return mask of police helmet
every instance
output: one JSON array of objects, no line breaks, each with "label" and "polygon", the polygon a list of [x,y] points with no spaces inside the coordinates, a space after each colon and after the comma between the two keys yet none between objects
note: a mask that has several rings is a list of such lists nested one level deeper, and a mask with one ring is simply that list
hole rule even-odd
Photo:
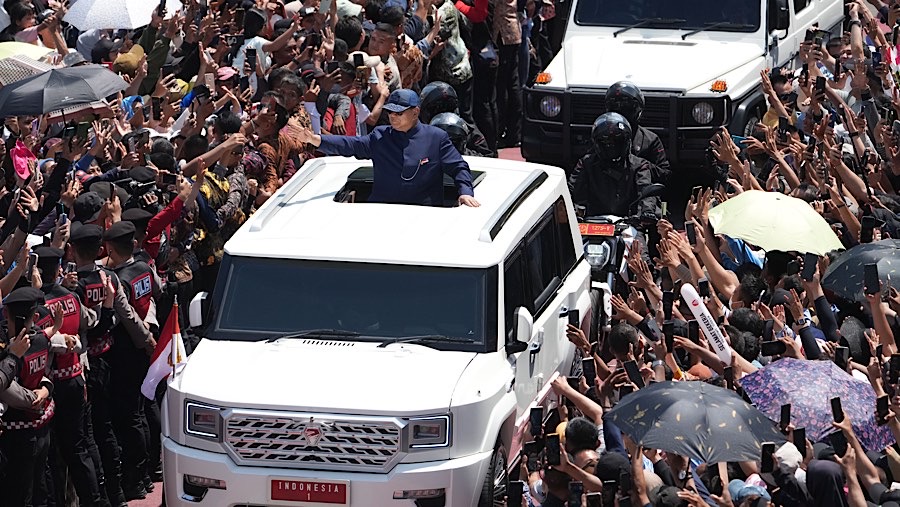
[{"label": "police helmet", "polygon": [[625,117],[617,113],[605,113],[597,118],[593,125],[591,135],[594,148],[598,156],[603,160],[613,162],[626,160],[631,151],[632,131],[630,124]]},{"label": "police helmet", "polygon": [[439,81],[433,81],[426,85],[420,94],[420,120],[424,122],[430,122],[432,118],[441,113],[457,113],[458,103],[458,98],[456,92],[449,84]]},{"label": "police helmet", "polygon": [[639,121],[645,104],[645,100],[642,92],[635,84],[625,81],[620,81],[609,87],[606,93],[606,105],[607,111],[618,113],[625,117],[632,126],[636,127]]},{"label": "police helmet", "polygon": [[451,141],[460,153],[463,153],[469,136],[469,128],[467,123],[460,117],[456,114],[451,112],[445,112],[436,115],[429,124],[443,130],[449,135]]}]

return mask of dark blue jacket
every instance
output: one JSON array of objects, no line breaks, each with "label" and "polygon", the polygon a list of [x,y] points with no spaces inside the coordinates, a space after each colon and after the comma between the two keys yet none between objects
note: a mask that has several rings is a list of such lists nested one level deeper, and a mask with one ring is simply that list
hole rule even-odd
[{"label": "dark blue jacket", "polygon": [[415,204],[441,206],[443,202],[443,173],[447,174],[453,178],[459,194],[473,196],[472,177],[467,164],[451,142],[446,132],[433,126],[419,123],[407,132],[399,132],[388,126],[377,127],[368,136],[358,137],[323,135],[319,151],[329,155],[353,156],[359,159],[369,159],[373,161],[374,179],[373,190],[368,202]]}]

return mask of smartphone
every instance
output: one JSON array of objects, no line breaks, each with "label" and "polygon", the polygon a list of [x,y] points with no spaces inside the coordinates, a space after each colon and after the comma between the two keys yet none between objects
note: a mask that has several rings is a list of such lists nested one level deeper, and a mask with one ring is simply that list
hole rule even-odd
[{"label": "smartphone", "polygon": [[889,384],[898,384],[900,377],[900,354],[892,354],[889,363]]},{"label": "smartphone", "polygon": [[843,411],[840,397],[835,397],[830,400],[831,409],[832,413],[833,421],[836,423],[841,423],[844,419],[844,413]]},{"label": "smartphone", "polygon": [[663,308],[664,320],[671,320],[673,312],[673,307],[675,296],[673,291],[664,291],[662,300]]},{"label": "smartphone", "polygon": [[353,60],[354,66],[358,68],[365,66],[363,56],[361,53],[355,53],[353,56]]},{"label": "smartphone", "polygon": [[823,76],[818,76],[816,77],[815,86],[815,90],[817,93],[826,91],[825,90],[826,84],[826,78]]},{"label": "smartphone", "polygon": [[596,492],[594,493],[588,493],[586,496],[586,507],[602,507],[602,492]]},{"label": "smartphone", "polygon": [[204,82],[206,86],[214,96],[216,93],[215,78],[215,74],[211,73],[204,73]]},{"label": "smartphone", "polygon": [[849,364],[849,348],[845,347],[838,346],[835,350],[835,357],[834,361],[841,369],[846,370]]},{"label": "smartphone", "polygon": [[580,377],[567,377],[567,382],[570,387],[571,388],[576,391],[580,391]]},{"label": "smartphone", "polygon": [[842,431],[837,431],[829,435],[829,439],[832,446],[837,456],[842,457],[846,454],[848,446],[848,442],[845,435]]},{"label": "smartphone", "polygon": [[162,99],[159,97],[152,97],[151,101],[152,107],[152,116],[155,121],[162,121]]},{"label": "smartphone", "polygon": [[339,62],[334,60],[333,60],[326,62],[325,70],[326,74],[330,74],[337,70],[339,67]]},{"label": "smartphone", "polygon": [[723,376],[726,383],[726,388],[730,390],[734,390],[734,374],[732,365],[724,367]]},{"label": "smartphone", "polygon": [[77,271],[77,266],[75,262],[68,262],[65,269],[65,273],[71,273]]},{"label": "smartphone", "polygon": [[177,184],[177,174],[165,172],[160,172],[162,184],[167,185],[173,185]]},{"label": "smartphone", "polygon": [[597,373],[596,372],[596,366],[593,357],[582,358],[582,364],[583,374],[586,380],[588,385],[592,387],[595,385]]},{"label": "smartphone", "polygon": [[631,382],[639,389],[644,387],[645,385],[637,365],[634,360],[629,360],[624,363],[624,367],[628,377]]},{"label": "smartphone", "polygon": [[547,435],[545,444],[547,465],[556,466],[561,465],[560,452],[560,435],[556,433]]},{"label": "smartphone", "polygon": [[804,458],[806,457],[806,432],[805,428],[796,428],[793,432],[793,442],[795,446]]},{"label": "smartphone", "polygon": [[870,295],[878,294],[880,291],[880,283],[877,263],[864,264],[864,286],[865,294]]},{"label": "smartphone", "polygon": [[789,119],[782,117],[778,117],[778,128],[777,132],[778,136],[778,141],[782,143],[787,143],[788,131],[790,124]]},{"label": "smartphone", "polygon": [[23,316],[17,316],[15,317],[16,329],[16,333],[20,332],[21,330],[25,328],[27,320],[27,318]]},{"label": "smartphone", "polygon": [[38,260],[38,255],[31,251],[28,255],[28,260],[26,266],[26,279],[31,280],[34,267]]},{"label": "smartphone", "polygon": [[705,278],[701,278],[698,282],[698,294],[702,297],[710,297],[711,295],[710,289],[709,280]]},{"label": "smartphone", "polygon": [[688,240],[691,246],[695,246],[697,241],[696,233],[695,224],[694,222],[685,222],[685,228]]},{"label": "smartphone", "polygon": [[542,467],[540,457],[542,451],[544,447],[543,440],[527,441],[523,446],[523,451],[527,460],[527,466],[530,473],[536,472],[540,471]]},{"label": "smartphone", "polygon": [[700,343],[700,331],[699,322],[695,320],[690,320],[692,321],[688,321],[688,339],[694,343]]},{"label": "smartphone", "polygon": [[787,349],[786,344],[778,340],[770,340],[766,341],[761,341],[760,346],[761,355],[768,357],[772,357],[781,355],[785,353]]},{"label": "smartphone", "polygon": [[872,66],[874,68],[876,68],[883,63],[883,59],[881,52],[876,50],[871,52],[871,56]]},{"label": "smartphone", "polygon": [[662,201],[661,204],[661,216],[664,217],[668,216],[668,205],[667,201]]},{"label": "smartphone", "polygon": [[665,340],[666,348],[669,353],[674,353],[674,323],[671,321],[665,321],[663,325],[663,332]]},{"label": "smartphone", "polygon": [[236,8],[234,15],[234,22],[238,29],[239,30],[243,29],[245,16],[245,12],[246,12],[244,8]]},{"label": "smartphone", "polygon": [[569,492],[567,507],[582,507],[582,496],[584,492],[583,483],[579,481],[571,481],[568,486]]},{"label": "smartphone", "polygon": [[808,282],[812,280],[815,274],[818,263],[818,256],[810,253],[805,253],[803,259],[803,266],[801,274],[801,279]]},{"label": "smartphone", "polygon": [[137,136],[137,148],[139,149],[146,146],[150,140],[149,130],[144,130],[139,134]]},{"label": "smartphone", "polygon": [[773,455],[775,451],[775,444],[771,442],[766,442],[762,444],[761,459],[761,465],[760,469],[761,473],[772,473],[774,470],[774,459]]},{"label": "smartphone", "polygon": [[248,65],[251,73],[255,73],[256,71],[257,55],[256,48],[250,47],[246,48],[245,58]]},{"label": "smartphone", "polygon": [[791,403],[781,405],[779,426],[782,432],[786,432],[787,429],[791,422]]},{"label": "smartphone", "polygon": [[788,262],[786,269],[786,276],[790,276],[798,274],[800,271],[800,264],[799,260],[795,259]]},{"label": "smartphone", "polygon": [[804,42],[813,42],[813,41],[815,37],[815,30],[811,30],[807,29],[805,35]]},{"label": "smartphone", "polygon": [[568,324],[580,328],[581,324],[580,312],[577,308],[568,311]]},{"label": "smartphone", "polygon": [[543,434],[543,428],[544,406],[539,406],[530,408],[530,430],[533,438],[537,438]]},{"label": "smartphone", "polygon": [[525,483],[524,481],[510,481],[509,484],[507,496],[507,505],[511,507],[521,507],[524,493]]},{"label": "smartphone", "polygon": [[874,229],[877,225],[877,220],[874,216],[868,215],[864,215],[861,220],[860,243],[869,243],[873,241],[873,235]]},{"label": "smartphone", "polygon": [[883,361],[884,356],[883,355],[883,344],[878,344],[875,349],[875,356],[877,357],[879,361]]},{"label": "smartphone", "polygon": [[618,486],[620,494],[624,496],[630,495],[631,491],[633,487],[631,474],[626,471],[621,471],[619,477]]},{"label": "smartphone", "polygon": [[883,425],[887,423],[886,419],[888,415],[889,409],[889,395],[884,395],[877,398],[876,403],[876,414],[877,416],[876,421],[878,425]]},{"label": "smartphone", "polygon": [[163,17],[166,6],[166,1],[168,0],[160,0],[157,8],[157,12],[158,16]]},{"label": "smartphone", "polygon": [[634,390],[633,386],[631,384],[628,384],[624,385],[618,389],[619,399],[623,399],[626,395],[631,394]]},{"label": "smartphone", "polygon": [[136,136],[133,136],[129,137],[128,142],[129,152],[133,152],[137,151],[137,140]]},{"label": "smartphone", "polygon": [[64,140],[72,141],[70,140],[75,137],[76,133],[76,129],[75,125],[71,124],[67,124],[64,128],[61,135]]}]

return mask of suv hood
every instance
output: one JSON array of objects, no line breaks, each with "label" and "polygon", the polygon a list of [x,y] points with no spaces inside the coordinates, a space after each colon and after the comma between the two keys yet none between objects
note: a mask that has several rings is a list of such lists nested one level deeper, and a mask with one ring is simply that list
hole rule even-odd
[{"label": "suv hood", "polygon": [[691,37],[684,41],[678,36],[671,38],[637,39],[623,34],[616,38],[609,36],[576,36],[565,42],[563,50],[567,83],[569,87],[595,87],[623,80],[631,81],[643,89],[662,89],[688,91],[718,78],[758,57],[762,57],[763,51],[758,45],[747,43],[714,41]]},{"label": "suv hood", "polygon": [[419,345],[395,344],[377,349],[377,343],[336,341],[313,339],[288,339],[273,343],[212,341],[204,339],[191,355],[187,364],[175,380],[176,388],[187,395],[228,407],[280,409],[361,414],[414,415],[447,410],[459,378],[476,353],[440,351]]}]

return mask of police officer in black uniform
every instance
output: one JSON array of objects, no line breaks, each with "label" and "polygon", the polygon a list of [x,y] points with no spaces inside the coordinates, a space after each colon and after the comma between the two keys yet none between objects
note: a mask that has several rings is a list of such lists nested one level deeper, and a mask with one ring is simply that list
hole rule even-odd
[{"label": "police officer in black uniform", "polygon": [[38,394],[31,409],[19,409],[11,407],[3,416],[0,438],[0,448],[11,465],[6,467],[4,475],[0,480],[0,505],[7,507],[21,507],[46,504],[48,494],[45,471],[50,443],[49,429],[55,410],[55,404],[52,397],[53,383],[44,376],[48,363],[50,351],[50,341],[44,332],[33,328],[35,311],[44,300],[44,295],[40,290],[30,287],[22,287],[12,291],[4,300],[2,310],[6,325],[0,327],[3,341],[8,344],[11,337],[18,337],[22,333],[30,336],[30,346],[19,360],[17,382]]},{"label": "police officer in black uniform", "polygon": [[[420,121],[436,126],[433,120],[442,113],[451,113],[458,117],[459,113],[458,107],[459,103],[455,89],[447,83],[440,81],[432,81],[425,86],[420,94],[420,110],[419,117]],[[484,136],[475,124],[470,124],[462,120],[467,127],[466,140],[468,154],[459,149],[461,154],[468,155],[496,157],[497,153],[491,150]]]},{"label": "police officer in black uniform", "polygon": [[[81,505],[109,505],[105,491],[101,492],[99,476],[103,473],[95,468],[95,461],[91,454],[91,449],[97,450],[90,430],[89,411],[85,397],[85,371],[88,356],[81,345],[86,343],[88,329],[97,324],[96,313],[82,306],[77,296],[57,283],[61,270],[60,262],[65,253],[60,249],[42,246],[33,250],[38,256],[37,266],[42,284],[41,289],[45,297],[45,304],[38,308],[36,326],[42,329],[59,327],[56,331],[74,340],[72,348],[60,353],[51,353],[49,375],[55,386],[56,413],[52,422],[53,434],[52,440],[72,478]],[[54,479],[56,492],[65,500],[65,489],[66,475],[60,465]],[[96,460],[96,467],[100,466],[99,454]],[[61,322],[53,322],[60,316]]]},{"label": "police officer in black uniform", "polygon": [[[643,188],[652,183],[650,163],[632,154],[631,149],[632,132],[628,121],[618,113],[606,113],[597,118],[592,129],[592,139],[593,145],[591,151],[579,160],[569,179],[569,188],[575,205],[585,207],[585,216],[614,215],[622,217],[632,216],[633,212],[629,207],[638,197]],[[655,197],[648,197],[639,202],[636,211],[639,216],[655,216],[657,200]]]},{"label": "police officer in black uniform", "polygon": [[620,113],[627,120],[632,129],[632,153],[637,156],[649,162],[654,183],[665,183],[668,179],[670,172],[670,166],[664,146],[658,136],[647,128],[640,126],[639,122],[645,105],[645,100],[642,92],[635,84],[625,81],[620,81],[609,87],[606,93],[606,107],[608,112]]},{"label": "police officer in black uniform", "polygon": [[153,218],[153,214],[141,208],[129,208],[122,212],[122,220],[130,222],[135,226],[135,239],[136,245],[133,256],[138,261],[143,261],[152,267],[155,266],[155,259],[151,258],[150,254],[141,247],[144,241],[149,221]]},{"label": "police officer in black uniform", "polygon": [[[126,500],[144,499],[148,492],[147,487],[152,485],[147,469],[149,428],[144,411],[144,403],[140,388],[149,366],[149,359],[155,348],[155,340],[146,341],[143,336],[133,336],[124,326],[116,326],[113,330],[114,342],[110,354],[112,396],[115,403],[113,407],[113,424],[122,449],[122,487]],[[152,328],[151,319],[155,310],[153,298],[159,289],[155,284],[152,270],[146,263],[133,258],[135,228],[131,222],[122,221],[114,224],[104,232],[103,238],[109,257],[109,264],[121,280],[130,304],[148,329]]]}]

